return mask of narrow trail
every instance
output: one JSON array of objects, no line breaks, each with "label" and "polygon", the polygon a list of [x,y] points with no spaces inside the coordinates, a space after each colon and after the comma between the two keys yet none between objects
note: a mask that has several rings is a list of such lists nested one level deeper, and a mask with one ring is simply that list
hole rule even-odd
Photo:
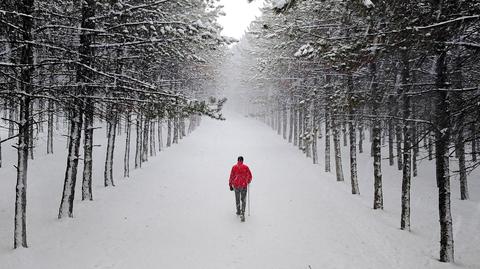
[{"label": "narrow trail", "polygon": [[[94,202],[76,202],[75,219],[59,221],[52,215],[40,220],[33,220],[29,249],[17,252],[9,251],[4,256],[8,268],[27,268],[34,265],[38,268],[270,268],[419,268],[438,264],[415,246],[410,244],[405,233],[382,221],[381,212],[375,212],[338,186],[332,175],[322,172],[323,165],[314,166],[296,149],[288,144],[262,123],[232,114],[225,123],[206,119],[195,133],[149,161],[142,169],[133,171],[130,179],[120,179],[120,173],[116,174],[117,185],[113,191],[96,186]],[[228,190],[228,174],[238,155],[243,155],[253,174],[251,189],[251,214],[243,224],[235,215],[233,193]],[[57,238],[52,245],[41,244],[52,237]],[[34,196],[31,203],[38,203],[40,198]],[[425,260],[424,264],[418,264],[418,259]]]}]

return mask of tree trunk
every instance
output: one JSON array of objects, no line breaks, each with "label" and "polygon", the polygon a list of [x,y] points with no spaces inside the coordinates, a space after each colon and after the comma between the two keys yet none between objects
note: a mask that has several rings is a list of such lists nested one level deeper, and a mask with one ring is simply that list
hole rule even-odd
[{"label": "tree trunk", "polygon": [[340,127],[337,121],[336,121],[333,116],[332,119],[333,137],[334,143],[335,163],[337,181],[344,181],[341,153],[340,136],[340,131],[339,129]]},{"label": "tree trunk", "polygon": [[85,113],[84,136],[84,166],[83,170],[82,193],[82,200],[93,200],[92,189],[92,169],[93,165],[92,161],[93,149],[93,133],[94,109],[94,105],[92,100],[86,100],[85,109]]},{"label": "tree trunk", "polygon": [[356,131],[354,117],[355,112],[355,108],[352,101],[353,97],[353,92],[354,88],[353,83],[352,74],[349,74],[347,84],[348,82],[348,93],[347,100],[349,100],[348,107],[348,116],[350,148],[350,164],[351,184],[351,188],[352,194],[360,194],[358,183],[357,170],[357,164],[356,141]]},{"label": "tree trunk", "polygon": [[167,122],[167,142],[166,146],[169,147],[171,146],[172,142],[172,119],[170,115],[169,116]]},{"label": "tree trunk", "polygon": [[142,116],[141,114],[137,114],[136,121],[136,140],[135,159],[135,169],[140,168],[141,168],[142,162],[142,136]]},{"label": "tree trunk", "polygon": [[124,162],[124,176],[125,178],[129,177],[130,165],[130,150],[131,130],[131,115],[130,111],[127,111],[125,127],[126,135],[125,145]]},{"label": "tree trunk", "polygon": [[294,146],[298,146],[299,135],[298,126],[298,109],[294,106],[292,109],[294,121],[293,122],[293,142]]},{"label": "tree trunk", "polygon": [[298,143],[298,147],[301,151],[304,146],[304,137],[305,133],[304,126],[304,113],[303,104],[300,104],[299,109],[298,107],[299,112],[298,125],[299,138]]},{"label": "tree trunk", "polygon": [[382,183],[381,160],[381,147],[380,134],[381,130],[380,121],[377,116],[378,116],[378,108],[381,101],[381,95],[378,88],[377,75],[377,71],[376,60],[372,60],[369,67],[372,78],[372,83],[371,88],[373,101],[372,112],[374,119],[373,118],[372,135],[372,151],[374,159],[373,167],[374,171],[374,198],[373,209],[383,209],[383,192]]},{"label": "tree trunk", "polygon": [[28,132],[30,137],[28,141],[29,143],[29,158],[32,160],[34,160],[34,142],[33,144],[34,138],[34,126],[33,111],[34,111],[33,107],[33,103],[31,100],[30,104],[30,108],[29,110],[32,118],[30,119],[32,122],[32,124],[29,124]]},{"label": "tree trunk", "polygon": [[[17,177],[16,192],[14,234],[14,248],[23,247],[27,248],[26,225],[26,206],[27,202],[26,198],[27,186],[28,156],[30,134],[29,136],[30,112],[30,98],[26,96],[22,96],[20,102],[20,109],[19,132],[17,148],[18,159],[17,166]],[[31,79],[31,71],[22,70],[22,88],[28,93],[31,89],[31,85],[26,85]],[[24,57],[30,57],[26,51],[22,49],[22,61]],[[29,45],[27,50],[31,50]]]},{"label": "tree trunk", "polygon": [[30,127],[33,123],[30,107],[31,101],[29,94],[33,91],[32,80],[32,75],[34,71],[33,65],[34,64],[32,43],[33,39],[32,33],[33,23],[34,0],[24,0],[17,4],[21,14],[25,14],[22,18],[21,33],[22,31],[22,41],[26,42],[20,49],[21,58],[19,63],[23,66],[20,73],[20,90],[26,95],[21,95],[20,100],[20,107],[19,132],[17,148],[17,171],[16,194],[14,222],[14,248],[23,247],[27,248],[26,224],[27,186],[28,156],[31,136],[29,132]]},{"label": "tree trunk", "polygon": [[[403,139],[404,144],[403,149],[403,159],[404,161],[402,173],[402,184],[401,207],[401,230],[410,230],[410,197],[411,175],[411,128],[412,130],[411,121],[411,98],[409,94],[409,87],[407,86],[402,86],[403,106],[403,122],[404,120]],[[408,85],[410,82],[410,72],[408,52],[403,49],[402,54],[403,69],[402,67],[402,85]]]},{"label": "tree trunk", "polygon": [[81,138],[82,118],[82,114],[80,104],[75,104],[70,114],[71,119],[70,121],[69,142],[66,172],[65,171],[65,176],[63,192],[58,216],[59,219],[66,217],[73,217],[73,204],[74,198],[78,164],[79,156],[79,150]]},{"label": "tree trunk", "polygon": [[358,145],[359,153],[363,153],[363,149],[364,133],[363,122],[364,121],[360,120],[359,127],[359,143]]},{"label": "tree trunk", "polygon": [[[162,119],[160,118],[159,117],[157,126],[158,130],[157,137],[158,135],[158,147],[159,151],[162,151],[163,145],[163,128]],[[192,125],[192,128],[189,128],[190,132],[193,131],[194,127],[194,121],[191,121],[190,124],[191,127]]]},{"label": "tree trunk", "polygon": [[[74,101],[72,105],[71,113],[70,130],[68,148],[68,155],[63,192],[58,218],[64,218],[68,213],[68,217],[73,217],[73,205],[77,173],[80,141],[83,118],[82,104]],[[74,94],[82,94],[91,93],[92,89],[86,84],[91,82],[94,78],[94,71],[84,66],[92,66],[94,61],[94,50],[92,47],[94,37],[91,31],[81,31],[80,38],[80,45],[78,50],[79,58],[81,65],[77,65],[76,76],[76,80],[79,86]],[[81,2],[81,13],[82,15],[80,28],[85,29],[95,29],[95,21],[90,18],[95,16],[96,0],[85,0]]]},{"label": "tree trunk", "polygon": [[470,131],[472,139],[471,146],[471,153],[472,157],[471,157],[473,162],[476,162],[477,160],[477,141],[476,133],[475,122],[472,121],[470,124]]},{"label": "tree trunk", "polygon": [[[439,193],[439,203],[440,235],[440,261],[445,262],[454,262],[454,251],[453,226],[451,214],[450,197],[449,157],[449,143],[450,139],[449,114],[449,100],[447,91],[437,91],[435,101],[434,122],[435,140],[436,176]],[[437,73],[436,85],[437,89],[443,89],[447,88],[446,79],[447,73],[446,52],[444,51],[439,54],[436,64],[436,75]]]},{"label": "tree trunk", "polygon": [[290,105],[289,116],[289,134],[288,139],[289,143],[292,143],[293,135],[293,130],[294,114],[293,105]]},{"label": "tree trunk", "polygon": [[156,154],[156,144],[155,146],[156,141],[155,132],[156,127],[155,125],[155,121],[151,121],[150,126],[150,141],[149,145],[150,151],[150,156],[155,156]]},{"label": "tree trunk", "polygon": [[54,107],[53,102],[54,101],[50,100],[48,102],[48,116],[47,139],[47,154],[53,154],[53,135],[54,115]]},{"label": "tree trunk", "polygon": [[331,132],[330,123],[330,116],[327,110],[325,113],[325,170],[326,172],[330,172],[331,171],[330,164],[331,163],[330,158],[331,149],[330,148],[330,130]]},{"label": "tree trunk", "polygon": [[[113,115],[108,117],[107,123],[108,129],[107,147],[105,164],[104,177],[104,185],[105,187],[112,186],[116,186],[114,185],[113,176],[113,168],[114,150],[115,146],[116,132],[117,122],[116,113],[113,113]],[[115,109],[111,110],[115,111]]]},{"label": "tree trunk", "polygon": [[287,120],[288,122],[287,113],[287,109],[285,104],[283,104],[282,107],[282,127],[283,127],[282,131],[282,135],[283,139],[287,139]]},{"label": "tree trunk", "polygon": [[[394,145],[393,147],[394,141],[394,128],[393,119],[390,119],[388,122],[388,140],[389,158],[389,165],[392,166],[394,165],[394,150],[393,152]],[[393,102],[390,104],[393,105]]]},{"label": "tree trunk", "polygon": [[8,137],[10,137],[14,136],[15,130],[15,116],[16,106],[13,100],[10,100],[9,111],[9,124],[8,133]]},{"label": "tree trunk", "polygon": [[149,140],[150,121],[151,120],[147,117],[145,117],[144,120],[143,136],[142,145],[142,153],[141,157],[143,163],[144,162],[148,161]]}]

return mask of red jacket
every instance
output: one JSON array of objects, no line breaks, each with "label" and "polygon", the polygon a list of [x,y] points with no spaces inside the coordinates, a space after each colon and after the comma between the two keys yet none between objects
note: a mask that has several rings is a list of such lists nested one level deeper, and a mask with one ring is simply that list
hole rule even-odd
[{"label": "red jacket", "polygon": [[242,161],[241,163],[240,160],[237,164],[232,167],[230,176],[229,181],[229,185],[230,185],[237,189],[242,189],[246,188],[249,183],[250,183],[252,179],[252,175],[247,165],[244,165]]}]

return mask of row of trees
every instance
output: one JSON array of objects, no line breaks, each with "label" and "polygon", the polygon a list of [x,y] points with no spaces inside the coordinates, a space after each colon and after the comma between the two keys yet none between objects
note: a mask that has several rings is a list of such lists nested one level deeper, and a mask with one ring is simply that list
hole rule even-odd
[{"label": "row of trees", "polygon": [[[106,121],[107,135],[104,181],[105,186],[113,186],[113,154],[116,143],[116,134],[123,123],[126,134],[124,176],[129,177],[131,125],[136,125],[135,169],[140,166],[154,152],[156,139],[161,150],[163,123],[167,125],[167,147],[186,134],[186,121],[190,124],[189,131],[198,125],[201,114],[222,120],[220,110],[225,100],[208,99],[207,85],[212,73],[210,65],[217,57],[218,49],[233,41],[220,36],[221,27],[215,22],[221,11],[212,0],[199,1],[98,0],[45,1],[41,0],[5,0],[0,2],[0,100],[4,114],[4,127],[9,129],[8,136],[1,139],[1,143],[17,138],[15,147],[18,153],[15,216],[14,247],[27,247],[26,212],[27,177],[29,158],[33,159],[34,139],[47,122],[47,153],[53,153],[53,128],[58,118],[64,117],[67,124],[68,151],[63,190],[58,218],[73,217],[73,205],[79,160],[83,159],[82,200],[92,200],[92,149],[94,145],[94,131],[100,121]],[[79,156],[83,134],[83,157]]]},{"label": "row of trees", "polygon": [[266,8],[262,17],[255,21],[236,52],[243,57],[242,63],[245,67],[243,84],[252,90],[243,94],[249,97],[245,102],[246,112],[267,122],[286,139],[301,149],[317,163],[317,139],[325,135],[325,171],[331,172],[330,141],[333,137],[335,172],[338,181],[344,181],[341,150],[342,136],[344,145],[350,144],[349,156],[352,194],[360,194],[357,172],[357,153],[364,150],[365,132],[370,131],[374,176],[374,209],[383,209],[381,136],[387,137],[389,165],[396,165],[402,172],[402,202],[400,226],[404,230],[410,230],[410,179],[417,174],[417,161],[421,158],[435,159],[438,192],[440,227],[440,261],[454,262],[454,246],[450,200],[450,165],[455,157],[459,165],[452,171],[459,174],[461,199],[469,199],[467,174],[478,166],[480,117],[479,61],[480,43],[480,2],[471,0],[379,1],[362,0],[348,1],[273,1],[273,7]]}]

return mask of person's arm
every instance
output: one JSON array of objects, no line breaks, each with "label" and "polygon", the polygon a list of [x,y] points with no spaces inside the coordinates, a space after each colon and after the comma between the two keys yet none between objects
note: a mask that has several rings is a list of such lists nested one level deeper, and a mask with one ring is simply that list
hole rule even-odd
[{"label": "person's arm", "polygon": [[236,167],[232,167],[229,179],[229,186],[232,186],[234,175],[235,174],[234,169]]},{"label": "person's arm", "polygon": [[248,184],[250,184],[252,180],[252,175],[250,170],[247,166],[248,180]]}]

